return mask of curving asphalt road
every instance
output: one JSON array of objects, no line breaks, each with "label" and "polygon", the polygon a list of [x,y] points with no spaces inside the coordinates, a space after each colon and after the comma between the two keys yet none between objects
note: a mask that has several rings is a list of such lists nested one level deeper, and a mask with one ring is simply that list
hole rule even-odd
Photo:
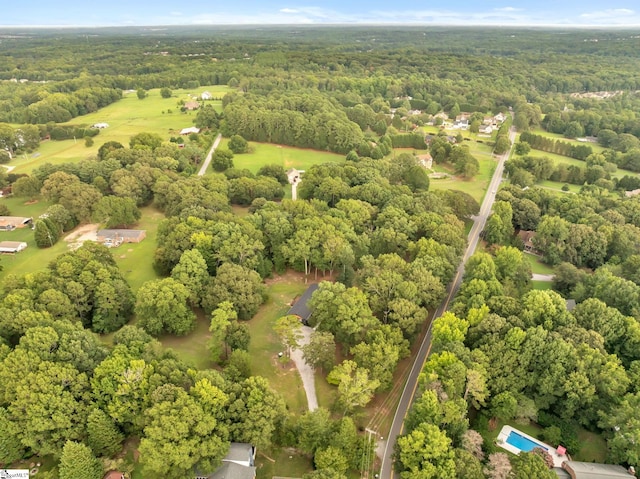
[{"label": "curving asphalt road", "polygon": [[[397,408],[386,442],[382,459],[382,463],[379,476],[383,479],[392,479],[400,477],[394,470],[392,457],[397,436],[402,434],[404,420],[408,410],[413,401],[418,382],[418,378],[430,350],[431,344],[431,328],[432,322],[429,326],[414,361]],[[447,310],[452,299],[461,285],[466,262],[474,252],[479,240],[479,235],[483,231],[495,200],[495,196],[501,181],[504,168],[504,163],[509,157],[517,134],[513,126],[508,134],[512,145],[509,151],[498,157],[497,165],[478,214],[474,219],[474,224],[468,235],[468,245],[454,278],[446,290],[447,296],[435,313],[433,319],[439,317]]]}]

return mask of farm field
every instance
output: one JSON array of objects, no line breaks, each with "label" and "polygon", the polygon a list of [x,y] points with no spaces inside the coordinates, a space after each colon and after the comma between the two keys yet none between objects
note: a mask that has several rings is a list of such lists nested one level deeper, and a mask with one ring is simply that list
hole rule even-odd
[{"label": "farm field", "polygon": [[[161,97],[159,89],[149,90],[147,99],[139,100],[135,92],[124,93],[122,99],[96,112],[75,118],[66,124],[71,125],[88,126],[102,122],[108,123],[109,127],[101,130],[94,140],[94,145],[90,147],[85,146],[84,139],[42,142],[37,152],[14,159],[9,166],[15,166],[15,173],[28,173],[41,164],[48,162],[56,164],[72,161],[78,161],[97,154],[98,149],[106,142],[116,141],[128,146],[130,137],[141,132],[157,133],[166,140],[178,134],[181,129],[192,126],[197,112],[181,112],[178,104],[180,100],[189,100],[189,95],[195,96],[207,90],[215,97],[220,97],[233,89],[223,85],[216,85],[187,90],[182,89],[174,90],[171,98],[165,99]],[[221,100],[210,100],[206,102],[221,111]]]}]

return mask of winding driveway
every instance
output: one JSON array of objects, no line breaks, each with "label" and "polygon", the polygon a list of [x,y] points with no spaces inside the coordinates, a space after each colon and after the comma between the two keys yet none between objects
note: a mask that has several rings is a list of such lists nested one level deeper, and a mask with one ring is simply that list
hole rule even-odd
[{"label": "winding driveway", "polygon": [[212,146],[207,155],[204,162],[201,167],[198,173],[198,176],[203,176],[206,172],[209,166],[212,159],[212,156],[221,141],[222,135],[218,134],[212,145]]},{"label": "winding driveway", "polygon": [[307,364],[303,357],[302,346],[303,346],[309,343],[311,334],[313,332],[313,328],[301,324],[301,329],[302,337],[299,342],[300,348],[294,349],[291,353],[291,357],[295,364],[300,374],[307,399],[308,405],[308,409],[312,411],[318,408],[317,396],[316,395],[314,370],[311,366]]}]

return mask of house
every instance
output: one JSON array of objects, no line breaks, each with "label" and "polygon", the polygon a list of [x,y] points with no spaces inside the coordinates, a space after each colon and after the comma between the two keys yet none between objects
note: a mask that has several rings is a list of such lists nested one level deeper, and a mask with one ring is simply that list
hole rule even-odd
[{"label": "house", "polygon": [[127,479],[127,476],[122,472],[114,470],[107,472],[103,478],[104,479]]},{"label": "house", "polygon": [[139,243],[146,238],[146,230],[111,229],[105,229],[97,231],[97,241],[104,244],[106,246],[118,246],[123,243]]},{"label": "house", "polygon": [[207,91],[205,91],[200,95],[200,99],[203,100],[211,100],[213,97],[211,93]]},{"label": "house", "polygon": [[503,123],[506,118],[506,116],[502,113],[501,112],[499,113],[493,117],[494,121],[494,124],[498,125],[502,123]]},{"label": "house", "polygon": [[189,128],[184,128],[180,131],[180,135],[188,135],[193,133],[197,133],[196,134],[200,132],[200,129],[196,127],[187,127]]},{"label": "house", "polygon": [[535,231],[520,230],[517,235],[522,241],[524,246],[524,252],[537,253],[537,251],[532,241],[535,236]]},{"label": "house", "polygon": [[189,101],[184,103],[184,108],[186,110],[192,111],[197,109],[200,107],[200,103],[196,101]]},{"label": "house", "polygon": [[490,124],[484,124],[479,127],[478,133],[482,134],[486,134],[490,135],[493,131],[493,126]]},{"label": "house", "polygon": [[296,316],[300,319],[303,324],[307,325],[312,313],[308,305],[308,303],[311,298],[313,294],[318,288],[318,284],[315,283],[310,285],[300,298],[294,303],[287,313],[287,315],[292,315]]},{"label": "house", "polygon": [[634,189],[636,190],[625,191],[625,197],[631,197],[636,196],[640,194],[640,189]]},{"label": "house", "polygon": [[12,253],[14,254],[23,250],[27,248],[27,243],[25,242],[6,241],[2,241],[0,244],[0,253]]},{"label": "house", "polygon": [[91,128],[98,129],[104,129],[109,127],[109,124],[104,122],[93,124]]},{"label": "house", "polygon": [[433,160],[432,156],[428,153],[425,154],[417,156],[418,161],[420,165],[427,169],[431,169],[432,168]]},{"label": "house", "polygon": [[30,217],[0,216],[0,231],[10,231],[15,229],[24,227],[32,223],[32,218]]},{"label": "house", "polygon": [[292,169],[287,170],[286,174],[287,176],[288,182],[293,185],[300,181],[301,177],[304,172],[304,170],[298,170],[294,168],[290,168]]},{"label": "house", "polygon": [[229,451],[226,456],[222,460],[222,464],[215,472],[208,474],[196,474],[196,479],[255,479],[256,475],[255,461],[256,449],[252,444],[244,443],[231,443]]},{"label": "house", "polygon": [[566,461],[562,464],[562,468],[568,474],[571,479],[613,479],[622,478],[627,479],[636,477],[635,473],[632,468],[628,470],[621,466],[615,465],[592,463],[573,461]]}]

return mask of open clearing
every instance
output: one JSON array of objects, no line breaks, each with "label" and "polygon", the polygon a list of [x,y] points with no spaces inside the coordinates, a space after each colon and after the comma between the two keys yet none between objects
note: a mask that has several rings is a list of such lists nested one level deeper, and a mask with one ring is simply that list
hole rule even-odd
[{"label": "open clearing", "polygon": [[[39,165],[48,162],[56,164],[72,161],[78,161],[97,154],[98,148],[108,141],[116,141],[128,146],[130,137],[141,132],[156,133],[167,140],[172,136],[176,136],[182,128],[193,126],[196,112],[181,112],[178,104],[180,100],[189,101],[189,95],[196,96],[205,91],[209,91],[214,97],[221,97],[232,89],[223,85],[216,85],[187,90],[174,90],[171,98],[165,99],[161,97],[159,89],[149,90],[147,99],[139,100],[135,92],[124,93],[122,99],[96,112],[72,119],[67,125],[90,126],[96,123],[108,123],[109,127],[102,129],[94,139],[94,146],[86,147],[83,139],[56,141],[51,140],[42,142],[38,151],[15,159],[10,164],[16,167],[15,173],[28,173]],[[221,111],[221,100],[207,100],[206,103]]]},{"label": "open clearing", "polygon": [[[248,169],[255,174],[263,165],[275,164],[283,166],[285,170],[292,168],[300,170],[305,170],[316,164],[331,163],[341,163],[345,161],[345,156],[339,154],[309,149],[298,148],[273,144],[249,142],[250,148],[250,153],[235,155],[233,159],[234,167],[240,169]],[[226,142],[223,142],[221,146],[226,148]]]}]

